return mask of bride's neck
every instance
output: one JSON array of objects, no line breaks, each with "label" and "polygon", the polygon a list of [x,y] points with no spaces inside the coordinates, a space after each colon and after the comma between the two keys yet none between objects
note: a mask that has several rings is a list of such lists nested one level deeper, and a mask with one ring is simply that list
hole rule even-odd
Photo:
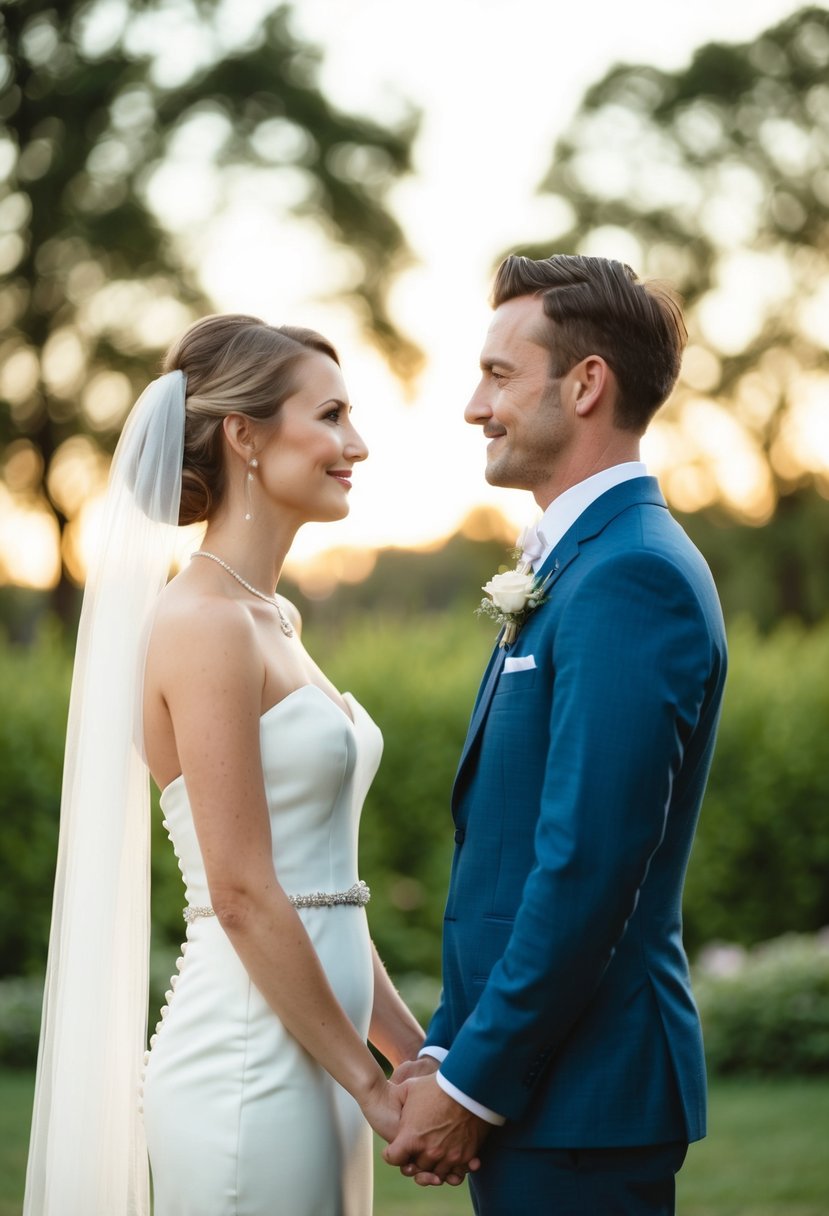
[{"label": "bride's neck", "polygon": [[295,529],[283,534],[269,522],[254,519],[231,523],[211,520],[200,547],[220,557],[239,574],[259,590],[270,594],[276,588],[284,562],[295,534]]}]

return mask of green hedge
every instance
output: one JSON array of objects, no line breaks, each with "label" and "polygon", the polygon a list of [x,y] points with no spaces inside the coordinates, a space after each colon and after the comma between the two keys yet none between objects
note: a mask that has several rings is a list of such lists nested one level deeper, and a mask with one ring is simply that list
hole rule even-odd
[{"label": "green hedge", "polygon": [[0,976],[42,973],[49,927],[56,852],[64,739],[72,663],[56,629],[42,632],[36,644],[29,648],[11,646],[0,640],[0,875]]},{"label": "green hedge", "polygon": [[[829,724],[829,624],[810,631],[787,626],[764,638],[742,624],[730,629],[731,666],[718,748],[688,876],[685,907],[686,938],[692,954],[714,938],[751,945],[788,931],[813,932],[829,923],[829,766],[825,761]],[[397,620],[366,617],[308,634],[308,647],[338,686],[351,689],[376,719],[385,734],[385,756],[365,809],[361,838],[361,868],[374,893],[369,910],[372,930],[393,974],[429,999],[439,968],[440,925],[452,848],[449,794],[473,699],[492,639],[492,628],[469,612]],[[56,634],[47,631],[28,649],[0,645],[0,975],[41,974],[48,935],[70,661]],[[162,971],[181,938],[182,882],[156,810],[153,839],[153,910]]]},{"label": "green hedge", "polygon": [[752,949],[729,975],[697,973],[695,990],[703,1023],[708,1066],[712,1073],[766,1076],[829,1074],[829,932],[814,936],[786,935]]},{"label": "green hedge", "polygon": [[0,979],[0,1066],[20,1068],[30,1068],[35,1064],[40,1031],[43,988],[42,979],[30,977]]},{"label": "green hedge", "polygon": [[716,754],[690,864],[685,893],[685,936],[692,953],[708,941],[718,939],[749,944],[767,940],[787,930],[814,931],[829,923],[829,752],[829,622],[810,632],[797,625],[782,625],[770,636],[760,635],[744,621],[729,629],[730,665]]},{"label": "green hedge", "polygon": [[[707,951],[708,967],[701,963],[696,969],[694,986],[703,1022],[707,1061],[711,1074],[728,1075],[783,1076],[829,1074],[829,935],[825,932],[819,936],[787,935],[748,951]],[[0,1065],[29,1068],[35,1061],[40,1022],[41,982],[33,978],[0,980]],[[404,986],[406,997],[421,1016],[428,1015],[436,996],[436,984],[424,977],[417,981],[411,972]],[[163,962],[153,969],[158,972],[155,987],[163,991],[167,981]],[[724,958],[729,963],[728,974],[717,974],[717,965]],[[159,993],[154,992],[150,1022],[152,1026]]]}]

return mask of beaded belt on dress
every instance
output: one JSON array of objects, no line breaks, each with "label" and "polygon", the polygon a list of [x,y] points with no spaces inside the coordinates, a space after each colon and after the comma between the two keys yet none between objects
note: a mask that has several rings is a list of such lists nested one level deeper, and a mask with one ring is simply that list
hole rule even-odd
[{"label": "beaded belt on dress", "polygon": [[[325,907],[344,905],[366,906],[370,899],[370,889],[364,881],[360,880],[345,891],[331,893],[317,892],[309,894],[291,895],[287,897],[290,904],[296,908]],[[202,917],[211,917],[216,914],[211,906],[196,906],[188,905],[183,911],[183,917],[188,924]]]}]

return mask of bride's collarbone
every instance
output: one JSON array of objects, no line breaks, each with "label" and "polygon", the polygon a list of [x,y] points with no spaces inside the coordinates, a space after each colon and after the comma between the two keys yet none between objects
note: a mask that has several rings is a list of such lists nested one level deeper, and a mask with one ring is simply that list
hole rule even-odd
[{"label": "bride's collarbone", "polygon": [[306,684],[315,684],[325,691],[332,687],[324,674],[303,650],[298,648],[289,654],[280,650],[264,655],[265,677],[263,688],[263,696],[270,702],[275,701]]}]

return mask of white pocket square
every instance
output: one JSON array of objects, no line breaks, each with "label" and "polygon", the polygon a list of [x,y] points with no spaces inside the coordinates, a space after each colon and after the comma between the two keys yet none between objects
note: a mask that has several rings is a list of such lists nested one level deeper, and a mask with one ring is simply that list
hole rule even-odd
[{"label": "white pocket square", "polygon": [[536,663],[533,655],[527,656],[517,656],[507,657],[504,663],[503,670],[504,674],[512,672],[530,670],[536,668]]}]

